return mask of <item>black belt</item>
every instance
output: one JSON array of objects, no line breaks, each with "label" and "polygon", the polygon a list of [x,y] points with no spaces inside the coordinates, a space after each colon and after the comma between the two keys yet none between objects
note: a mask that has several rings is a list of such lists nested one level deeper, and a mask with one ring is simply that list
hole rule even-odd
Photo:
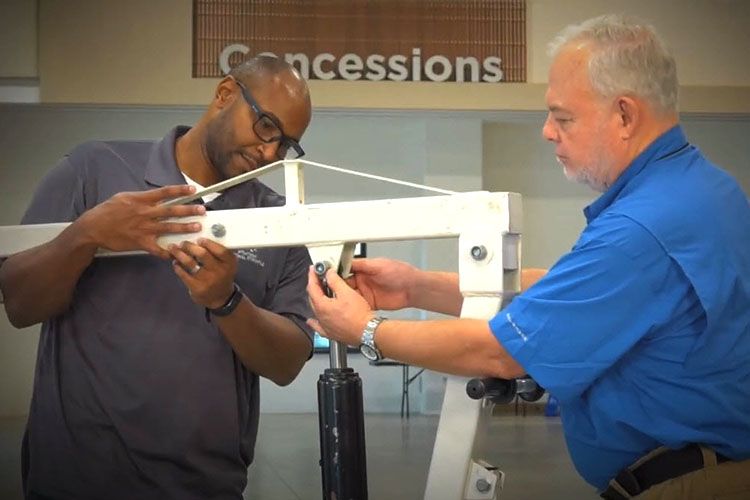
[{"label": "black belt", "polygon": [[[700,446],[693,444],[678,450],[668,450],[651,458],[634,468],[623,468],[614,479],[630,496],[635,496],[655,485],[700,469],[704,467],[703,456]],[[624,496],[610,485],[600,496],[607,500],[627,500]],[[731,460],[716,452],[717,464]]]}]

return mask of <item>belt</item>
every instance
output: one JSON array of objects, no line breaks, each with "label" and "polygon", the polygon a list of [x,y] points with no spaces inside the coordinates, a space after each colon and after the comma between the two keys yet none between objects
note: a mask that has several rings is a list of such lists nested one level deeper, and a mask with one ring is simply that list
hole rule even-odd
[{"label": "belt", "polygon": [[[630,496],[635,496],[655,485],[700,469],[704,467],[703,454],[699,445],[692,444],[678,450],[668,450],[649,459],[635,467],[622,469],[614,479]],[[627,498],[610,485],[600,496],[607,500],[627,500]],[[721,463],[731,460],[716,452],[717,463]]]}]

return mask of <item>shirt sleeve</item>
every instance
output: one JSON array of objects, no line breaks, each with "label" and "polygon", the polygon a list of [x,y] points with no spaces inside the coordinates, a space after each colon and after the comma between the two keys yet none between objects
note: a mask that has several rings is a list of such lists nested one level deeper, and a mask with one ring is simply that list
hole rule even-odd
[{"label": "shirt sleeve", "polygon": [[549,273],[491,320],[490,327],[497,339],[509,353],[533,378],[561,401],[579,396],[604,372],[616,363],[657,324],[663,321],[666,312],[674,308],[666,302],[680,300],[680,293],[659,293],[675,265],[655,239],[643,228],[631,221],[622,221],[611,228],[609,234],[617,234],[615,242],[606,235],[580,242],[551,269]]},{"label": "shirt sleeve", "polygon": [[306,291],[308,270],[311,264],[309,253],[305,247],[291,247],[287,253],[282,273],[274,290],[266,294],[266,299],[261,307],[288,318],[298,325],[311,342],[311,356],[312,352],[313,331],[305,321],[313,316]]},{"label": "shirt sleeve", "polygon": [[84,183],[79,169],[75,168],[74,163],[70,156],[65,156],[50,170],[44,176],[34,192],[31,202],[21,220],[21,224],[39,224],[48,223],[71,222],[78,218],[85,210]]}]

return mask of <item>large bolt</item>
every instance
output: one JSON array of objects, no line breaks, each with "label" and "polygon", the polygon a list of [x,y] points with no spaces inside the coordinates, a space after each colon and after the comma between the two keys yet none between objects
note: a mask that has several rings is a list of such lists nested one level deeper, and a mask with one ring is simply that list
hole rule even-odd
[{"label": "large bolt", "polygon": [[331,267],[329,262],[327,261],[321,261],[314,264],[314,270],[316,274],[320,277],[324,277],[328,269]]},{"label": "large bolt", "polygon": [[476,481],[475,485],[477,490],[482,493],[486,493],[487,492],[491,489],[492,485],[486,479],[482,478],[481,478]]},{"label": "large bolt", "polygon": [[487,251],[485,247],[480,245],[477,245],[472,247],[470,252],[473,259],[478,261],[483,260],[485,259],[487,255]]},{"label": "large bolt", "polygon": [[214,237],[220,238],[226,235],[226,229],[224,225],[219,223],[218,223],[211,225],[211,233],[212,233]]}]

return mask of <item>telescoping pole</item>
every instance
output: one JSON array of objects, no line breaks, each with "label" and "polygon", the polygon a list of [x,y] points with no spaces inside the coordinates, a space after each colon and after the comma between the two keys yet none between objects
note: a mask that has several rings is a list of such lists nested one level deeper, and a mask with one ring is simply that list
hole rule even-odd
[{"label": "telescoping pole", "polygon": [[[321,374],[317,385],[318,397],[321,456],[322,486],[324,500],[368,500],[362,381],[358,374],[351,368],[346,366],[346,346],[330,341],[330,356],[331,366]],[[330,266],[324,262],[317,262],[314,267],[316,273],[329,297],[333,295],[325,280],[325,274]]]}]

